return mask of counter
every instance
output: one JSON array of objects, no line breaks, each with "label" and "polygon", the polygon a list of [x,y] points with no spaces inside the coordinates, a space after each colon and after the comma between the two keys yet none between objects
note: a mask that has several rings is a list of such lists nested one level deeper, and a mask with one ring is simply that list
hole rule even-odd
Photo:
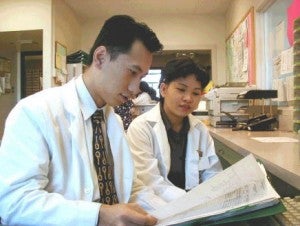
[{"label": "counter", "polygon": [[[226,146],[242,157],[251,153],[259,160],[263,163],[267,171],[274,175],[283,181],[295,188],[297,193],[300,191],[300,135],[291,132],[271,131],[232,131],[232,129],[222,128],[215,128],[209,127],[210,133],[215,141],[219,142]],[[266,143],[251,139],[255,137],[284,137],[296,139],[299,142],[282,142]],[[218,154],[223,154],[224,150],[218,150],[216,149]]]}]

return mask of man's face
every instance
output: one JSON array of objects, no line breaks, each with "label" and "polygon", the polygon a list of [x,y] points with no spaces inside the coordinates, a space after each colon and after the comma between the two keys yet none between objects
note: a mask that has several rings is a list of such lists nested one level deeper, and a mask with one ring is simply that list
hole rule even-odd
[{"label": "man's face", "polygon": [[92,95],[95,100],[97,104],[103,102],[113,106],[119,105],[125,102],[129,99],[134,97],[139,91],[139,84],[142,78],[147,74],[149,69],[152,62],[152,53],[150,53],[140,41],[135,41],[132,46],[131,50],[125,54],[121,54],[115,59],[112,62],[108,53],[103,55],[104,60],[101,64],[101,77],[97,75],[94,76],[92,88]]}]

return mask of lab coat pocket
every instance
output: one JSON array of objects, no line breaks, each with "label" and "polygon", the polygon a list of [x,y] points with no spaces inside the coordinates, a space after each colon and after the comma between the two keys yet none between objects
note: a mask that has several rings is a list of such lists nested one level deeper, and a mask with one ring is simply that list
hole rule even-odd
[{"label": "lab coat pocket", "polygon": [[199,161],[199,165],[198,167],[200,171],[203,170],[208,169],[210,166],[209,162],[209,158],[207,157],[200,157]]}]

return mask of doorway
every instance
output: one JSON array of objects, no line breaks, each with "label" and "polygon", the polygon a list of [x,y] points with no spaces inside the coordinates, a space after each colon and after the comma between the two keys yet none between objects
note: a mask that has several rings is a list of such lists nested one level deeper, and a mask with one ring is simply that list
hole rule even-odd
[{"label": "doorway", "polygon": [[42,73],[43,69],[42,58],[42,51],[24,51],[26,52],[21,52],[21,98],[23,98],[42,90]]},{"label": "doorway", "polygon": [[[43,30],[24,30],[22,31],[10,31],[0,32],[0,57],[10,62],[9,81],[9,89],[5,89],[5,93],[2,92],[0,96],[0,142],[3,135],[5,121],[8,115],[11,110],[16,104],[21,97],[25,97],[20,93],[23,88],[21,85],[21,52],[35,52],[41,53],[43,48]],[[39,56],[41,59],[43,57]],[[38,83],[40,80],[38,78]]]}]

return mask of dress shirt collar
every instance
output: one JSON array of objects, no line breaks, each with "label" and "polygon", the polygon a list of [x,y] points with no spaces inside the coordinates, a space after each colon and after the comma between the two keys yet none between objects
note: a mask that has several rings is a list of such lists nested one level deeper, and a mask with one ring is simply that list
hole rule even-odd
[{"label": "dress shirt collar", "polygon": [[[82,75],[79,75],[75,80],[76,88],[79,99],[81,111],[83,115],[84,120],[86,120],[90,118],[94,112],[98,109],[93,99],[88,90],[83,80]],[[104,105],[104,107],[100,108],[99,109],[102,109],[105,114],[106,110],[106,106],[108,105]],[[104,118],[106,118],[105,115],[104,113]]]}]

